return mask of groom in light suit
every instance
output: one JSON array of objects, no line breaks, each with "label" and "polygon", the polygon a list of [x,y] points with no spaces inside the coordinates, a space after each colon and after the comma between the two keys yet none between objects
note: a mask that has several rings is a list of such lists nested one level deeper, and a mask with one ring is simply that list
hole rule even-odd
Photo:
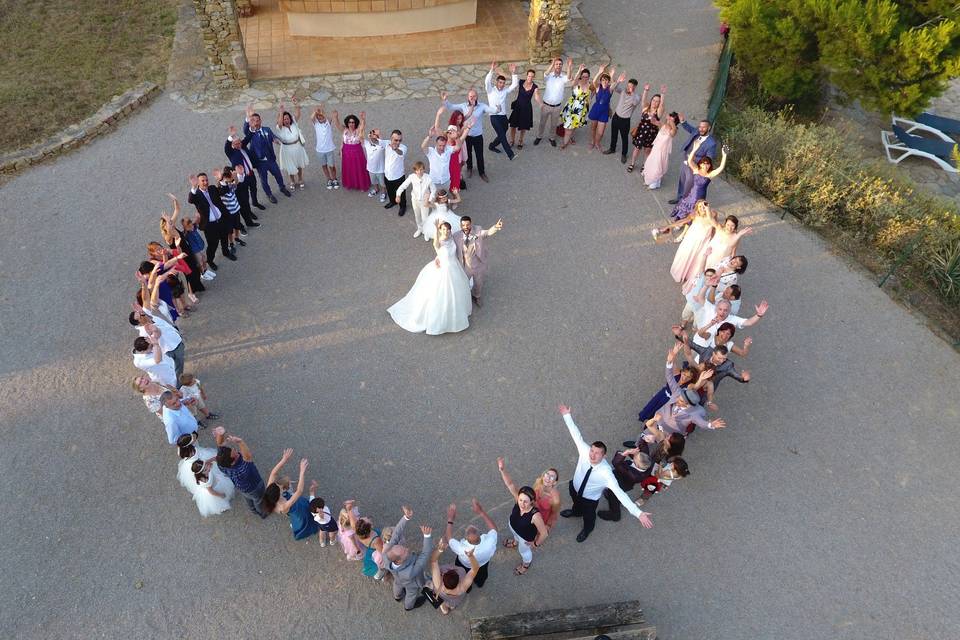
[{"label": "groom in light suit", "polygon": [[708,120],[701,120],[696,130],[681,116],[680,124],[691,136],[683,148],[681,169],[676,199],[670,200],[669,204],[676,204],[689,192],[693,185],[693,174],[688,164],[689,155],[693,150],[695,165],[704,157],[708,157],[714,162],[717,154],[717,142],[711,131],[711,126]]},{"label": "groom in light suit", "polygon": [[403,515],[394,528],[390,541],[384,544],[382,555],[386,558],[386,567],[393,576],[393,587],[394,599],[399,602],[403,601],[405,610],[410,611],[422,605],[426,600],[426,596],[420,593],[426,583],[425,571],[430,558],[433,544],[431,528],[423,525],[420,528],[423,535],[423,545],[420,553],[412,553],[405,545],[404,529],[407,522],[411,519],[413,512],[409,506],[402,507]]},{"label": "groom in light suit", "polygon": [[452,235],[457,247],[457,256],[468,277],[474,279],[471,292],[473,302],[480,308],[482,305],[481,299],[483,284],[487,269],[487,256],[484,245],[485,239],[495,234],[502,229],[503,224],[502,219],[498,219],[497,223],[489,229],[484,229],[478,226],[473,226],[470,216],[462,216],[460,222],[460,229]]}]

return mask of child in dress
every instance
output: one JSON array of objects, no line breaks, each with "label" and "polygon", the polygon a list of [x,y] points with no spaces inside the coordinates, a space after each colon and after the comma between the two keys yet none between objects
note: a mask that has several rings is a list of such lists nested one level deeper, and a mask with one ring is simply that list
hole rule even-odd
[{"label": "child in dress", "polygon": [[318,485],[315,480],[310,484],[309,508],[314,520],[319,526],[320,530],[318,534],[320,541],[320,546],[325,548],[328,544],[332,548],[337,540],[338,528],[337,522],[333,519],[329,508],[325,504],[324,500],[315,496],[315,492]]},{"label": "child in dress", "polygon": [[211,280],[215,278],[216,272],[208,269],[205,250],[206,245],[202,235],[196,226],[196,220],[188,218],[184,218],[182,222],[182,233],[187,242],[189,249],[194,255],[195,259],[201,270],[201,278],[205,280]]},{"label": "child in dress", "polygon": [[198,419],[218,419],[220,415],[209,411],[206,404],[207,397],[198,378],[189,373],[183,373],[179,379],[179,389],[183,403],[191,409]]},{"label": "child in dress", "polygon": [[[338,520],[339,530],[337,537],[341,545],[343,551],[347,559],[358,561],[363,558],[363,552],[359,547],[355,538],[355,533],[351,525],[350,512],[346,506],[339,511]],[[359,510],[356,507],[352,508],[354,518],[359,518]]]}]

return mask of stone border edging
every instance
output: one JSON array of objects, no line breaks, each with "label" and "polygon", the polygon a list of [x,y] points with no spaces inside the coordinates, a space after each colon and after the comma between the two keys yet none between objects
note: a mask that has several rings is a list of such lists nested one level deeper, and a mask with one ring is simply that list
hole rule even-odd
[{"label": "stone border edging", "polygon": [[161,93],[161,87],[153,82],[145,82],[113,98],[99,109],[96,113],[77,124],[71,125],[43,141],[32,146],[0,157],[0,175],[11,176],[24,169],[60,155],[82,145],[111,130],[116,124],[147,103]]}]

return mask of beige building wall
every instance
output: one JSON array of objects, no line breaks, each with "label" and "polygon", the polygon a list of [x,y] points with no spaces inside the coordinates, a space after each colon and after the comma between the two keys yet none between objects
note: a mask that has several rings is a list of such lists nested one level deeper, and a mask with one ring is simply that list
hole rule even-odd
[{"label": "beige building wall", "polygon": [[[435,0],[436,4],[419,8],[371,11],[342,12],[310,11],[312,3],[286,0],[280,3],[287,19],[290,36],[350,37],[367,36],[377,36],[424,32],[475,24],[476,20],[477,0]],[[364,8],[372,4],[362,3]],[[296,11],[302,7],[307,10]]]}]

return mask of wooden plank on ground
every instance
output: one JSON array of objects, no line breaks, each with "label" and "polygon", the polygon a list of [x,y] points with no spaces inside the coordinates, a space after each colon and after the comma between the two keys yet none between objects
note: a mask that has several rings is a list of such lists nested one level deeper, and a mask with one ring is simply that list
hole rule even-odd
[{"label": "wooden plank on ground", "polygon": [[[480,618],[471,621],[471,640],[505,640],[525,638],[534,638],[580,631],[588,631],[601,633],[627,627],[644,625],[645,621],[639,601],[621,602],[573,608],[546,610]],[[651,638],[656,636],[651,627],[637,631],[645,631]],[[573,633],[566,637],[584,636],[582,633]]]}]

